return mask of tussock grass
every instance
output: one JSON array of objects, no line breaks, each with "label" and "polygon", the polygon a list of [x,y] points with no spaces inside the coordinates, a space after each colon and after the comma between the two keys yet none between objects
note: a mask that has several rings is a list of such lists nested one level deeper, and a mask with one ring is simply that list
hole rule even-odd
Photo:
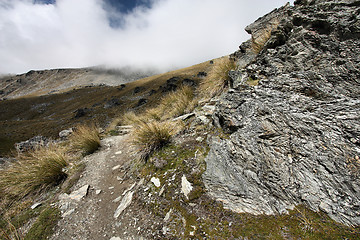
[{"label": "tussock grass", "polygon": [[66,153],[66,149],[55,145],[51,145],[47,147],[38,147],[37,149],[18,155],[18,161],[13,163],[5,169],[0,170],[0,190],[6,195],[13,197],[23,197],[31,193],[37,192],[57,184],[68,176],[62,170],[68,165]]},{"label": "tussock grass", "polygon": [[75,150],[81,151],[83,155],[87,155],[92,153],[96,151],[100,146],[100,135],[96,126],[94,125],[87,126],[83,125],[77,127],[76,128],[75,132],[71,135],[70,140],[72,148]]},{"label": "tussock grass", "polygon": [[196,106],[197,102],[194,96],[194,91],[191,87],[187,86],[181,86],[177,91],[171,92],[164,96],[162,98],[159,102],[159,104],[157,107],[148,109],[142,114],[137,114],[134,112],[126,112],[123,116],[121,122],[125,124],[135,125],[133,126],[141,125],[145,122],[158,121],[165,121],[171,118],[173,118],[192,111]]},{"label": "tussock grass", "polygon": [[162,98],[158,106],[147,110],[142,114],[136,114],[132,112],[125,113],[123,117],[123,122],[126,124],[130,124],[134,126],[134,130],[132,133],[132,144],[138,148],[142,159],[147,160],[150,155],[155,151],[161,148],[170,142],[172,137],[178,130],[182,128],[182,124],[171,122],[169,119],[173,118],[193,110],[196,106],[196,102],[194,99],[194,90],[188,86],[182,86],[177,91],[169,93]]},{"label": "tussock grass", "polygon": [[196,105],[196,101],[194,98],[194,91],[191,87],[187,86],[181,86],[177,91],[169,93],[162,98],[159,108],[163,113],[163,118],[171,118],[179,116],[192,111],[195,107]]},{"label": "tussock grass", "polygon": [[175,123],[171,122],[150,121],[152,122],[142,122],[136,126],[135,130],[132,134],[132,142],[139,150],[141,154],[141,158],[147,160],[150,155],[155,151],[161,148],[170,142],[172,137],[176,132],[176,127]]},{"label": "tussock grass", "polygon": [[136,114],[136,113],[132,111],[129,111],[123,114],[121,123],[125,124],[126,125],[135,125],[140,124],[140,123],[148,120],[147,117],[149,117],[145,114]]},{"label": "tussock grass", "polygon": [[236,67],[236,62],[233,60],[226,56],[221,58],[214,61],[214,65],[212,69],[210,71],[205,79],[201,82],[199,87],[200,95],[204,98],[210,98],[219,95],[224,92],[224,91],[228,86],[231,79],[229,76],[229,71],[235,69]]}]

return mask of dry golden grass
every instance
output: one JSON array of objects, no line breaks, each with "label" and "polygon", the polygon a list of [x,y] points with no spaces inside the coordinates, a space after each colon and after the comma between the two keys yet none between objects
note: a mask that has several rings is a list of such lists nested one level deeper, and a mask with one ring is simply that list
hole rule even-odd
[{"label": "dry golden grass", "polygon": [[195,107],[197,102],[194,98],[194,91],[191,87],[187,86],[181,86],[179,89],[166,95],[162,98],[158,107],[151,109],[149,117],[151,117],[156,120],[164,120],[176,117],[192,111]]},{"label": "dry golden grass", "polygon": [[66,153],[66,149],[55,145],[51,145],[47,147],[38,147],[37,149],[18,155],[18,160],[6,168],[0,171],[0,190],[6,195],[13,197],[22,197],[31,193],[35,193],[49,187],[57,184],[67,177],[63,170],[68,165]]},{"label": "dry golden grass", "polygon": [[145,122],[158,121],[164,121],[168,119],[173,118],[192,111],[195,107],[197,102],[194,98],[194,91],[191,87],[187,86],[181,86],[178,90],[169,93],[163,97],[159,102],[158,106],[153,108],[148,109],[143,113],[137,114],[131,111],[124,114],[122,118],[121,123],[126,124],[137,126]]},{"label": "dry golden grass", "polygon": [[230,81],[229,72],[230,70],[234,70],[236,67],[236,62],[228,57],[227,56],[216,60],[215,59],[213,68],[210,71],[205,79],[201,82],[199,87],[200,95],[204,98],[210,98],[220,94],[228,87]]},{"label": "dry golden grass", "polygon": [[161,115],[160,119],[166,119],[176,117],[192,111],[195,107],[196,106],[196,102],[194,99],[194,91],[191,87],[187,86],[181,86],[177,91],[169,93],[163,97],[157,109],[153,109],[154,112],[157,112],[157,116]]},{"label": "dry golden grass", "polygon": [[70,140],[71,146],[74,150],[81,151],[83,155],[87,155],[92,153],[96,151],[100,146],[100,135],[96,126],[94,125],[87,126],[83,125],[79,125],[81,126],[76,127],[76,131],[71,135]]},{"label": "dry golden grass", "polygon": [[147,120],[145,114],[136,114],[136,113],[132,111],[127,111],[129,112],[124,113],[121,119],[123,120],[119,121],[123,124],[128,125],[136,125],[142,122]]},{"label": "dry golden grass", "polygon": [[146,159],[156,150],[160,149],[171,141],[172,136],[176,133],[177,129],[175,122],[166,122],[152,121],[150,122],[143,122],[137,125],[135,129],[132,134],[132,142],[134,146],[136,146],[141,154],[141,158]]}]

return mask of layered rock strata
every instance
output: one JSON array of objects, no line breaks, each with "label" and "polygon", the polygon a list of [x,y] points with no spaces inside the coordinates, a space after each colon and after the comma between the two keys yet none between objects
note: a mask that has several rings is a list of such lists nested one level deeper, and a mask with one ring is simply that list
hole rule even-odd
[{"label": "layered rock strata", "polygon": [[[333,1],[295,1],[295,6],[287,6],[276,10],[248,27],[247,32],[257,33],[265,29],[272,15],[278,21],[278,25],[272,30],[270,37],[259,54],[253,55],[251,42],[244,43],[239,51],[234,54],[243,68],[231,74],[234,81],[232,87],[217,104],[217,109],[213,116],[214,123],[229,134],[229,139],[212,139],[210,152],[206,160],[207,168],[203,176],[206,187],[210,195],[223,202],[224,206],[238,212],[246,212],[254,214],[272,214],[283,213],[297,205],[303,204],[315,211],[323,211],[336,221],[349,225],[360,225],[360,33],[360,1],[353,0]],[[254,81],[259,84],[255,87],[248,83]]]}]

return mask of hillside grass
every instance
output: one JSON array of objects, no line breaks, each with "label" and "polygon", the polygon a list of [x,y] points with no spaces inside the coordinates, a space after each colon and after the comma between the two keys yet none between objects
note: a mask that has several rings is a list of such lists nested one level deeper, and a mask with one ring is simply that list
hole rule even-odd
[{"label": "hillside grass", "polygon": [[101,145],[100,140],[100,134],[96,125],[92,124],[90,125],[81,125],[76,127],[74,132],[70,137],[71,148],[74,150],[80,151],[81,152],[83,156],[91,154],[95,152],[100,146]]},{"label": "hillside grass", "polygon": [[[67,141],[58,143],[53,142],[47,145],[41,146],[36,146],[33,150],[17,153],[16,160],[6,164],[0,170],[0,239],[47,239],[51,234],[53,228],[60,217],[60,211],[55,207],[48,206],[40,212],[30,208],[31,204],[38,199],[44,198],[50,205],[55,199],[51,197],[60,192],[67,192],[77,181],[84,166],[76,163],[81,153],[83,155],[93,153],[100,145],[100,138],[98,128],[94,125],[78,125],[76,130]],[[32,219],[36,220],[25,234],[19,230]],[[65,182],[64,186],[60,188],[53,188]],[[69,182],[65,180],[69,177]]]},{"label": "hillside grass", "polygon": [[[206,72],[213,66],[208,62],[204,62],[193,66],[149,77],[125,84],[125,88],[104,86],[99,86],[73,89],[67,92],[38,96],[26,97],[15,99],[9,99],[4,101],[0,101],[0,157],[11,155],[11,151],[15,142],[25,141],[36,135],[41,135],[47,137],[57,138],[60,131],[78,125],[89,125],[93,122],[99,123],[99,127],[105,128],[114,118],[119,118],[126,112],[130,110],[138,112],[155,107],[164,94],[159,88],[165,84],[167,80],[175,76],[181,79],[189,78],[198,83],[201,79],[196,76],[200,72]],[[104,104],[113,98],[119,99],[119,104],[110,108],[104,108]],[[87,112],[83,117],[75,118],[75,111],[82,108],[86,108]],[[149,100],[146,104],[140,107],[137,106],[138,102],[142,98]],[[142,91],[134,93],[135,87],[141,87]],[[152,89],[156,92],[150,96]]]},{"label": "hillside grass", "polygon": [[135,129],[132,134],[132,144],[138,148],[141,155],[141,158],[147,160],[152,153],[160,149],[170,143],[172,137],[176,132],[176,123],[172,122],[149,121],[151,122],[142,122],[136,125]]},{"label": "hillside grass", "polygon": [[204,80],[200,82],[199,91],[202,98],[211,98],[215,96],[219,95],[225,91],[229,86],[231,79],[229,76],[229,71],[235,70],[236,66],[236,62],[227,56],[214,60],[214,65]]},{"label": "hillside grass", "polygon": [[0,170],[0,190],[6,195],[13,197],[21,198],[31,193],[38,192],[58,184],[68,176],[63,170],[68,164],[68,159],[66,154],[67,148],[51,145],[49,146],[39,146],[34,150],[17,155],[17,161],[14,161],[10,166]]}]

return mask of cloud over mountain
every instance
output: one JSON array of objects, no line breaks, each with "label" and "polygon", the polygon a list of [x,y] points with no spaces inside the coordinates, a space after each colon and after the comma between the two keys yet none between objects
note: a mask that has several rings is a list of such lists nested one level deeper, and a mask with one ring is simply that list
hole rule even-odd
[{"label": "cloud over mountain", "polygon": [[[39,4],[29,0],[0,0],[0,73],[16,73],[25,72],[31,69],[59,68],[64,67],[82,67],[100,65],[105,65],[111,67],[133,66],[138,67],[154,67],[164,70],[193,64],[213,58],[228,54],[236,50],[240,42],[250,37],[243,30],[245,26],[267,12],[286,3],[286,0],[276,0],[272,1],[262,0],[153,0],[149,6],[140,5],[126,13],[121,13],[101,0],[57,0],[55,4]],[[116,27],[112,23],[117,22]]]}]

